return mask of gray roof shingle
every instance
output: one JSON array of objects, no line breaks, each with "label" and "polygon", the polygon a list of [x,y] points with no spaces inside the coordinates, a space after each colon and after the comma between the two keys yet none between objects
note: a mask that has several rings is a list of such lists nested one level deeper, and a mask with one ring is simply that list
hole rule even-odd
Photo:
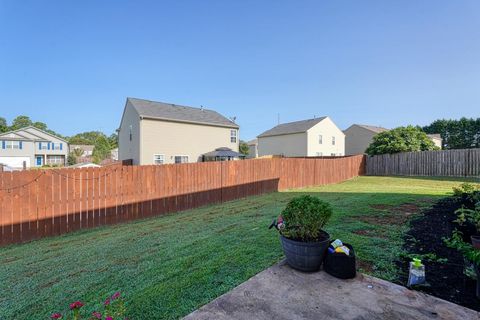
[{"label": "gray roof shingle", "polygon": [[317,118],[299,121],[281,124],[276,126],[271,129],[264,132],[257,137],[264,137],[289,134],[300,133],[306,132],[308,130],[326,118],[327,117],[321,117]]},{"label": "gray roof shingle", "polygon": [[356,125],[364,128],[371,131],[378,133],[380,133],[385,131],[389,131],[390,130],[382,127],[376,126],[367,125],[357,124]]},{"label": "gray roof shingle", "polygon": [[136,110],[141,117],[160,119],[184,122],[204,124],[236,128],[240,127],[232,121],[215,111],[201,108],[196,108],[166,103],[133,98],[126,98]]}]

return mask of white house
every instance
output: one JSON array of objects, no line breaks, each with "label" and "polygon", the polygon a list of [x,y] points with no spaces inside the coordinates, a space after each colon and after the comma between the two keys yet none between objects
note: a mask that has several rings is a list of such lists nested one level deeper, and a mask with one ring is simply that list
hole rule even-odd
[{"label": "white house", "polygon": [[315,156],[343,156],[345,153],[345,135],[329,117],[317,118],[287,123],[278,125],[266,131],[258,136],[258,156],[273,155],[282,155],[288,157]]}]

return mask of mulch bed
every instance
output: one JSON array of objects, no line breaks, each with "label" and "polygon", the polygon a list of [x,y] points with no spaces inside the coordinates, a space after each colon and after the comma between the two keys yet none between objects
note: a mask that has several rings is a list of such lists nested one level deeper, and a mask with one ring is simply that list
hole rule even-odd
[{"label": "mulch bed", "polygon": [[[417,254],[422,255],[435,253],[436,258],[432,259],[426,259],[422,262],[426,265],[426,285],[416,286],[415,289],[475,310],[480,311],[480,300],[476,298],[475,291],[476,281],[471,279],[464,274],[464,261],[463,257],[457,250],[449,248],[445,245],[443,238],[447,238],[451,236],[454,229],[459,226],[453,222],[457,217],[453,212],[462,206],[462,200],[451,197],[442,199],[436,203],[432,208],[424,211],[422,216],[411,221],[411,228],[405,237],[405,244],[404,249],[408,252],[409,256]],[[399,261],[398,265],[402,268],[399,280],[402,284],[406,285],[408,278],[408,266],[409,258],[404,258],[403,261]],[[442,262],[440,259],[449,259]]]}]

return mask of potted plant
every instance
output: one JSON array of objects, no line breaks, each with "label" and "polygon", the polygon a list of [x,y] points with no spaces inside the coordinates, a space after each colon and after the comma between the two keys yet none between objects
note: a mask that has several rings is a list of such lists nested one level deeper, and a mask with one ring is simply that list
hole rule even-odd
[{"label": "potted plant", "polygon": [[310,195],[303,195],[292,199],[282,212],[278,220],[277,227],[279,229],[282,246],[288,263],[291,267],[299,270],[309,272],[319,270],[330,241],[330,237],[328,233],[322,230],[332,215],[332,209],[330,204]]}]

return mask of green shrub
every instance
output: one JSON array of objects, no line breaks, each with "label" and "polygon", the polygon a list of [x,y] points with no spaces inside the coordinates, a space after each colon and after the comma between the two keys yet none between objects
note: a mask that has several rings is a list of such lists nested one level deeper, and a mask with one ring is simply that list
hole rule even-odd
[{"label": "green shrub", "polygon": [[464,195],[467,195],[475,193],[475,192],[480,190],[478,185],[477,185],[470,183],[466,182],[461,184],[457,187],[453,187],[453,190],[454,196],[460,197]]},{"label": "green shrub", "polygon": [[326,225],[332,214],[332,209],[330,204],[312,196],[305,195],[293,198],[282,212],[283,221],[283,225],[280,231],[283,236],[292,239],[296,239],[304,241],[314,241],[319,239],[321,229]]}]

